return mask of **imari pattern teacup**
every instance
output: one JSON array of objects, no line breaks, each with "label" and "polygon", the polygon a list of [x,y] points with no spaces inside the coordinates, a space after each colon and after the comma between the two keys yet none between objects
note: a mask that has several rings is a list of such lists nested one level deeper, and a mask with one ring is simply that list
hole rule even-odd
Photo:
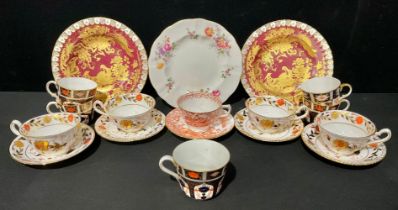
[{"label": "imari pattern teacup", "polygon": [[13,133],[18,136],[22,136],[30,141],[36,150],[46,155],[56,155],[65,154],[69,149],[73,142],[77,127],[80,122],[80,118],[78,115],[70,113],[53,113],[39,116],[31,119],[23,123],[17,120],[13,120],[10,125],[10,128]]},{"label": "imari pattern teacup", "polygon": [[304,105],[306,105],[311,111],[318,112],[318,113],[321,112],[331,110],[348,110],[350,106],[350,101],[347,99],[342,99],[339,101],[334,105],[319,104],[311,103],[310,101],[306,100],[304,101]]},{"label": "imari pattern teacup", "polygon": [[90,120],[90,113],[91,111],[87,114],[82,113],[82,112],[83,106],[84,105],[76,102],[69,102],[67,101],[61,104],[61,105],[55,101],[51,101],[46,105],[46,109],[48,113],[54,113],[52,110],[52,107],[56,109],[56,111],[54,112],[62,112],[71,113],[75,113],[79,115],[83,123],[84,123],[88,124]]},{"label": "imari pattern teacup", "polygon": [[231,111],[231,105],[222,105],[222,102],[220,98],[210,93],[202,92],[190,92],[179,97],[177,101],[178,108],[182,111],[184,119],[186,124],[194,128],[202,129],[206,129],[216,120],[221,117],[228,116]]},{"label": "imari pattern teacup", "polygon": [[94,110],[103,115],[109,116],[114,122],[119,129],[125,132],[135,132],[142,129],[146,125],[149,123],[152,118],[151,112],[154,108],[155,104],[155,99],[148,95],[140,93],[128,93],[126,94],[116,95],[108,99],[105,104],[98,100],[94,102],[93,106]]},{"label": "imari pattern teacup", "polygon": [[332,106],[324,105],[318,105],[320,104],[315,105],[311,103],[311,105],[304,103],[310,110],[309,111],[309,118],[307,118],[308,122],[313,122],[313,121],[318,114],[324,111],[333,110],[342,110],[344,111],[349,109],[350,105],[350,101],[347,99],[342,99],[340,103],[336,105]]},{"label": "imari pattern teacup", "polygon": [[348,111],[334,110],[332,111],[326,111],[319,114],[315,119],[317,129],[320,133],[320,138],[330,150],[342,155],[349,155],[368,146],[376,146],[380,143],[388,141],[391,137],[391,133],[390,129],[386,128],[377,131],[375,124],[367,118],[362,115]]},{"label": "imari pattern teacup", "polygon": [[[332,107],[340,104],[341,100],[348,97],[352,93],[352,86],[346,83],[341,84],[340,80],[336,78],[329,76],[323,77],[315,77],[311,79],[305,81],[299,86],[302,91],[303,89],[303,94],[304,94],[303,98],[304,104],[306,104],[309,108],[314,109],[313,107],[317,105],[326,106],[330,106]],[[342,90],[346,87],[348,90],[346,94],[342,94]]]},{"label": "imari pattern teacup", "polygon": [[80,110],[81,113],[88,114],[92,113],[93,105],[94,98],[82,99],[79,100],[75,99],[69,99],[62,96],[59,96],[56,100],[56,101],[60,107],[61,106],[65,104],[75,103],[79,104]]},{"label": "imari pattern teacup", "polygon": [[[57,107],[62,107],[62,109],[66,108],[68,110],[61,110],[64,111],[74,113],[78,112],[84,121],[84,122],[88,122],[93,117],[92,108],[93,103],[96,93],[97,83],[89,79],[81,77],[66,77],[56,81],[51,81],[47,82],[46,87],[47,92],[53,97],[56,98],[56,102],[58,103]],[[81,110],[72,111],[73,109],[77,109],[77,107],[71,104],[79,104],[78,108]],[[51,91],[50,86],[55,86],[56,90],[55,92]]]},{"label": "imari pattern teacup", "polygon": [[[92,98],[95,96],[97,87],[97,83],[89,79],[88,79],[81,77],[66,77],[57,81],[57,82],[52,80],[48,82],[47,81],[46,88],[47,91],[52,97],[57,98],[60,96],[64,97],[68,99],[85,99]],[[51,91],[50,87],[51,85],[55,86],[57,91],[55,92]]]},{"label": "imari pattern teacup", "polygon": [[[195,139],[179,144],[174,150],[172,156],[166,155],[161,158],[159,162],[159,166],[161,170],[175,178],[178,182],[183,192],[189,197],[199,200],[205,200],[210,199],[217,195],[222,188],[222,184],[226,173],[226,167],[230,159],[230,154],[227,148],[226,148],[221,144],[212,140],[200,139]],[[164,165],[165,160],[173,163],[177,172],[167,169]]]},{"label": "imari pattern teacup", "polygon": [[46,109],[48,113],[53,113],[53,111],[51,111],[51,107],[55,107],[58,111],[58,112],[62,112],[75,113],[80,114],[81,112],[80,104],[75,102],[65,102],[61,105],[54,101],[51,101],[53,102],[49,102],[46,106]]},{"label": "imari pattern teacup", "polygon": [[248,116],[250,121],[255,127],[264,132],[271,133],[276,133],[284,131],[290,128],[293,124],[295,120],[299,120],[305,118],[308,114],[308,109],[305,105],[298,107],[285,99],[273,96],[261,96],[259,97],[253,97],[246,100],[245,105],[248,111]]}]

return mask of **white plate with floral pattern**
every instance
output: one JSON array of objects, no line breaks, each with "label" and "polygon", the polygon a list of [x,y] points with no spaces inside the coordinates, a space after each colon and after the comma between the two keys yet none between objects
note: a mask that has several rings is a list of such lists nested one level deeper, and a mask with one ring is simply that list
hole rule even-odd
[{"label": "white plate with floral pattern", "polygon": [[235,127],[242,133],[247,136],[256,140],[258,140],[268,142],[283,142],[293,140],[299,136],[303,130],[304,126],[303,122],[301,120],[297,120],[293,123],[295,124],[287,130],[285,131],[273,134],[268,133],[261,131],[254,126],[250,121],[248,116],[248,112],[246,108],[245,108],[236,113],[234,117],[235,121]]},{"label": "white plate with floral pattern", "polygon": [[119,142],[129,142],[142,140],[147,139],[157,134],[164,128],[165,124],[165,115],[158,110],[154,109],[152,111],[152,118],[151,122],[142,129],[136,132],[126,132],[121,130],[111,121],[110,117],[102,115],[102,116],[98,118],[95,124],[95,129],[98,135],[105,139],[112,141]]},{"label": "white plate with floral pattern", "polygon": [[66,154],[54,156],[50,156],[44,155],[34,148],[34,145],[23,137],[18,137],[13,140],[10,146],[9,151],[12,158],[18,162],[28,165],[45,165],[62,161],[70,158],[80,153],[90,146],[94,140],[95,136],[94,130],[86,124],[80,123],[78,132],[75,135],[75,141],[74,143]]},{"label": "white plate with floral pattern", "polygon": [[308,148],[317,154],[331,161],[346,165],[357,166],[363,166],[375,164],[381,161],[385,158],[387,151],[385,144],[381,143],[381,144],[369,146],[351,155],[340,155],[330,150],[321,140],[316,130],[316,126],[313,123],[306,126],[301,136],[304,143]]},{"label": "white plate with floral pattern", "polygon": [[149,66],[149,73],[150,81],[160,97],[175,108],[178,97],[190,91],[202,91],[211,92],[215,95],[219,95],[223,103],[234,92],[238,85],[242,71],[241,54],[240,49],[233,36],[222,26],[214,22],[199,18],[197,19],[186,19],[179,21],[165,29],[155,41],[152,46],[148,62]]}]

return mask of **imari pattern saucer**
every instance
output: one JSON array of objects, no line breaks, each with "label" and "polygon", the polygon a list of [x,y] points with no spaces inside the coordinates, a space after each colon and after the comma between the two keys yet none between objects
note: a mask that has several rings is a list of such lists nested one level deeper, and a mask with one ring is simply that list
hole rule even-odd
[{"label": "imari pattern saucer", "polygon": [[80,123],[80,127],[75,136],[74,143],[66,154],[54,156],[47,156],[36,150],[33,144],[29,141],[23,137],[18,137],[13,140],[10,146],[9,151],[12,158],[18,162],[29,165],[45,165],[62,161],[70,158],[80,153],[90,146],[94,140],[95,136],[94,130],[86,124]]},{"label": "imari pattern saucer", "polygon": [[248,115],[247,109],[245,108],[244,108],[237,113],[234,118],[235,120],[235,127],[243,134],[253,139],[268,142],[282,142],[292,140],[296,138],[300,135],[303,130],[304,126],[303,122],[301,120],[297,120],[293,123],[295,124],[287,130],[279,133],[272,134],[261,131],[254,126],[250,121]]},{"label": "imari pattern saucer", "polygon": [[151,122],[142,129],[136,132],[126,132],[119,129],[110,118],[110,117],[102,115],[102,116],[98,118],[95,124],[95,129],[98,135],[105,139],[112,141],[119,142],[129,142],[142,140],[147,139],[157,134],[164,128],[165,124],[165,118],[164,114],[159,111],[160,110],[153,109],[151,115],[152,113],[152,118]]},{"label": "imari pattern saucer", "polygon": [[378,145],[373,146],[369,146],[353,154],[348,156],[344,155],[340,155],[330,150],[321,140],[316,130],[315,125],[313,123],[306,126],[301,136],[304,143],[308,148],[317,154],[331,161],[342,164],[346,165],[357,166],[362,166],[371,165],[377,163],[381,161],[385,158],[387,151],[386,145],[382,143]]},{"label": "imari pattern saucer", "polygon": [[222,136],[226,134],[232,130],[234,126],[234,120],[231,114],[227,117],[221,117],[215,120],[215,122],[206,129],[202,129],[194,128],[186,124],[185,120],[184,120],[182,111],[178,107],[167,114],[166,119],[166,126],[171,132],[180,137],[190,139],[214,139]]}]

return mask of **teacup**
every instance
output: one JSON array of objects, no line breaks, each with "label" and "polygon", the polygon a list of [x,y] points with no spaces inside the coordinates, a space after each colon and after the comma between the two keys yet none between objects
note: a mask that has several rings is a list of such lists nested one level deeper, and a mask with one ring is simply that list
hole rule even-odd
[{"label": "teacup", "polygon": [[[303,91],[304,97],[304,102],[308,101],[308,103],[316,104],[324,106],[334,106],[339,104],[340,100],[346,98],[351,94],[352,90],[352,85],[345,83],[341,84],[340,80],[336,78],[329,76],[323,77],[315,77],[310,79],[303,82],[299,87]],[[342,94],[342,90],[346,87],[348,90],[346,94]]]},{"label": "teacup", "polygon": [[93,105],[94,110],[103,115],[109,116],[114,122],[120,130],[127,132],[135,132],[142,129],[146,125],[151,121],[152,117],[151,112],[154,108],[155,104],[155,99],[148,95],[140,93],[128,93],[126,94],[116,95],[108,99],[104,105],[100,100],[96,100]]},{"label": "teacup", "polygon": [[48,155],[56,155],[65,154],[69,149],[73,142],[75,133],[80,122],[80,118],[77,114],[69,113],[53,113],[39,116],[31,119],[23,123],[17,120],[13,120],[10,125],[10,129],[15,135],[23,137],[30,141],[34,148],[43,154]]},{"label": "teacup", "polygon": [[57,111],[55,112],[60,112],[75,113],[79,115],[81,119],[81,122],[88,124],[90,120],[90,114],[85,114],[81,112],[82,106],[83,105],[76,102],[69,102],[67,101],[65,102],[61,105],[55,101],[51,101],[46,105],[46,109],[48,113],[55,113],[51,110],[53,106]]},{"label": "teacup", "polygon": [[80,114],[81,112],[80,104],[75,102],[65,102],[61,105],[54,101],[50,101],[46,106],[46,109],[48,113],[53,113],[53,111],[51,111],[51,107],[55,107],[58,111],[58,112],[62,112],[75,113]]},{"label": "teacup", "polygon": [[307,117],[308,122],[312,122],[318,114],[324,111],[333,110],[348,110],[350,106],[350,101],[346,99],[342,99],[339,103],[333,106],[326,105],[322,106],[323,105],[317,105],[305,103],[304,104],[310,109],[308,119]]},{"label": "teacup", "polygon": [[245,105],[248,111],[249,120],[255,127],[261,131],[268,133],[278,133],[284,131],[288,129],[293,125],[294,121],[299,120],[304,118],[308,115],[309,109],[303,105],[299,107],[296,106],[291,102],[285,99],[273,96],[262,96],[258,97],[253,97],[246,100]]},{"label": "teacup", "polygon": [[179,97],[177,101],[177,105],[180,110],[182,110],[184,121],[185,119],[186,124],[194,128],[203,129],[207,129],[216,119],[230,115],[231,109],[231,105],[222,105],[222,102],[220,98],[210,93],[200,92],[190,92]]},{"label": "teacup", "polygon": [[82,99],[69,99],[62,96],[59,96],[56,100],[56,101],[58,104],[59,105],[73,103],[78,103],[80,108],[80,112],[85,114],[89,114],[92,113],[93,105],[94,98]]},{"label": "teacup", "polygon": [[[47,91],[52,97],[57,98],[60,96],[64,97],[68,99],[87,99],[92,98],[95,96],[97,87],[97,83],[89,79],[88,79],[81,77],[66,77],[56,81],[52,80],[48,82],[47,81],[46,88]],[[56,89],[56,92],[51,91],[50,86],[54,85]]]},{"label": "teacup", "polygon": [[350,106],[350,101],[347,99],[340,99],[336,104],[332,105],[320,104],[316,104],[309,101],[305,101],[304,103],[311,111],[320,112],[331,110],[338,110],[336,109],[343,110],[348,110]]},{"label": "teacup", "polygon": [[349,155],[369,145],[372,146],[377,146],[377,144],[390,140],[391,136],[391,129],[385,128],[377,131],[375,124],[367,118],[359,114],[350,111],[332,110],[320,113],[315,119],[315,122],[319,131],[321,140],[323,141],[328,148],[336,153],[343,155]]},{"label": "teacup", "polygon": [[[222,183],[226,173],[226,167],[230,159],[230,154],[227,148],[221,144],[212,140],[200,139],[195,139],[179,144],[174,150],[172,156],[166,155],[160,159],[159,164],[160,169],[166,173],[172,176],[178,181],[181,188],[185,194],[189,197],[200,200],[205,200],[210,199],[217,195],[222,188]],[[164,161],[169,161],[174,164],[176,172],[168,169],[164,166]]]}]

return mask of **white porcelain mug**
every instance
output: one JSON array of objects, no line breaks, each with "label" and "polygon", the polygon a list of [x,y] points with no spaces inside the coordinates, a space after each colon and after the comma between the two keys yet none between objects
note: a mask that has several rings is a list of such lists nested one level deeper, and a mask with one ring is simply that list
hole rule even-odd
[{"label": "white porcelain mug", "polygon": [[116,95],[108,99],[105,104],[98,100],[94,102],[93,106],[94,110],[100,114],[110,117],[114,122],[119,129],[125,132],[135,132],[142,129],[146,125],[151,121],[152,117],[151,112],[154,108],[155,104],[155,99],[148,95],[140,93],[128,93],[126,94]]},{"label": "white porcelain mug", "polygon": [[192,128],[203,129],[208,129],[209,126],[219,118],[228,116],[231,112],[231,105],[222,105],[220,98],[210,93],[200,92],[190,92],[183,95],[178,98],[177,103],[178,108],[182,111],[184,119],[187,125],[191,126]]},{"label": "white porcelain mug", "polygon": [[23,123],[17,120],[13,120],[10,125],[10,129],[15,135],[23,137],[30,141],[34,148],[43,154],[48,155],[56,155],[65,154],[73,143],[75,133],[80,122],[80,118],[77,114],[69,113],[64,113],[55,113],[42,115],[31,119]]},{"label": "white porcelain mug", "polygon": [[315,119],[315,123],[319,131],[321,140],[326,144],[328,148],[336,153],[343,155],[349,155],[369,145],[377,146],[377,144],[385,142],[391,139],[391,129],[385,128],[377,131],[375,124],[372,121],[360,114],[348,111],[334,110],[319,113]]},{"label": "white porcelain mug", "polygon": [[[295,106],[292,102],[290,102],[285,99],[274,96],[261,96],[259,97],[252,97],[246,100],[245,105],[247,109],[250,122],[258,129],[264,132],[269,133],[278,133],[286,130],[290,128],[294,123],[294,121],[303,119],[308,116],[309,110],[306,106],[303,105],[299,107]],[[305,112],[301,114],[300,112]]]},{"label": "white porcelain mug", "polygon": [[[210,199],[217,195],[222,188],[222,184],[226,173],[226,168],[230,158],[230,154],[227,148],[221,144],[215,141],[203,139],[194,139],[180,144],[174,149],[172,156],[168,155],[164,155],[159,162],[159,166],[162,171],[174,177],[178,182],[183,192],[189,197],[199,200],[205,200]],[[175,172],[165,167],[163,163],[167,161],[172,162],[175,167]]]}]

